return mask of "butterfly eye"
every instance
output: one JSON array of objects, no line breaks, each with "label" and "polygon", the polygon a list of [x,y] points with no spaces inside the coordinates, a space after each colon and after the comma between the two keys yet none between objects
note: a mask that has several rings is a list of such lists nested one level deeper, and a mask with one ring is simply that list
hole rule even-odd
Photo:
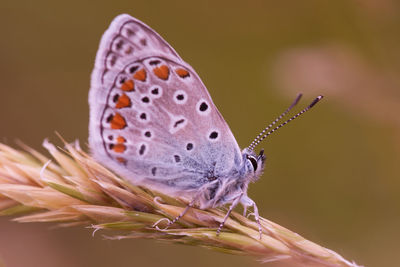
[{"label": "butterfly eye", "polygon": [[256,157],[251,156],[247,156],[247,158],[251,163],[253,167],[254,171],[256,171],[258,166],[257,161],[255,158]]}]

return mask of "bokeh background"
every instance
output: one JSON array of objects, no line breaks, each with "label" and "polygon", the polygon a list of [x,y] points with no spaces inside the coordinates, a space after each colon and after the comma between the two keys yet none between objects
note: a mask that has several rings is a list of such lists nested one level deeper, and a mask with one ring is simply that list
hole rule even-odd
[{"label": "bokeh background", "polygon": [[[282,129],[262,143],[268,156],[266,172],[260,180],[250,188],[249,194],[258,204],[261,215],[341,254],[346,258],[367,266],[398,266],[400,227],[400,33],[400,2],[394,0],[280,1],[260,0],[238,1],[227,0],[221,1],[121,1],[3,1],[0,6],[0,141],[12,146],[17,138],[39,150],[44,137],[61,144],[53,132],[57,131],[70,141],[77,139],[84,145],[87,141],[89,79],[100,37],[113,18],[120,13],[128,13],[144,21],[162,35],[201,76],[219,109],[229,124],[241,147],[246,146],[261,129],[287,107],[299,91],[303,92],[306,100],[298,106],[304,106],[318,94],[325,94],[324,100],[305,116]],[[48,224],[19,224],[0,217],[0,265],[11,266],[177,266],[262,266],[252,258],[227,255],[199,248],[159,243],[151,240],[104,241],[99,234],[92,238],[91,230],[82,228],[54,229]]]}]

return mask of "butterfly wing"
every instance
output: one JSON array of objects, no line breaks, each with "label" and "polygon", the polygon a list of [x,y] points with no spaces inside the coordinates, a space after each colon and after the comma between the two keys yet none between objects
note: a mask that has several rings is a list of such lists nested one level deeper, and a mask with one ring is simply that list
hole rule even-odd
[{"label": "butterfly wing", "polygon": [[96,58],[89,97],[90,111],[89,142],[93,156],[102,163],[135,184],[143,185],[172,194],[192,191],[217,178],[236,171],[242,160],[239,147],[227,124],[215,106],[206,88],[194,70],[182,60],[172,47],[147,25],[128,15],[121,15],[116,17],[102,38]]}]

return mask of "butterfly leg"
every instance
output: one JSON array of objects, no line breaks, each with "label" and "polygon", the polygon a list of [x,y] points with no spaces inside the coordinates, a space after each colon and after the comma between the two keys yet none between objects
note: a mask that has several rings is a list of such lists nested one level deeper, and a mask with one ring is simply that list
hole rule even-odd
[{"label": "butterfly leg", "polygon": [[258,225],[258,228],[260,236],[259,240],[260,239],[261,241],[263,232],[259,218],[259,214],[257,206],[255,202],[253,202],[253,207],[255,216],[255,220]]},{"label": "butterfly leg", "polygon": [[[258,226],[259,233],[259,237],[260,241],[262,238],[262,234],[263,232],[262,227],[260,222],[258,209],[256,203],[246,195],[242,198],[241,202],[245,209],[249,206],[252,206],[254,212],[253,212],[255,219],[256,222]],[[251,215],[250,213],[249,215]]]},{"label": "butterfly leg", "polygon": [[167,230],[168,228],[168,227],[172,225],[184,216],[188,211],[191,207],[193,207],[194,204],[197,199],[198,198],[194,198],[186,207],[181,214],[180,214],[171,221],[168,224],[166,228]]},{"label": "butterfly leg", "polygon": [[246,217],[247,211],[247,206],[244,206],[243,211],[243,216]]},{"label": "butterfly leg", "polygon": [[232,203],[222,222],[220,224],[217,230],[217,231],[216,235],[218,236],[222,229],[226,221],[229,217],[229,216],[233,210],[239,203],[244,193],[241,193]]}]

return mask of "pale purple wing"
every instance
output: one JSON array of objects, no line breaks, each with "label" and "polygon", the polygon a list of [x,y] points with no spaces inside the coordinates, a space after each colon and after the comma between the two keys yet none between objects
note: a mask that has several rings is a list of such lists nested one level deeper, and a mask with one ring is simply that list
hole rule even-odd
[{"label": "pale purple wing", "polygon": [[90,127],[89,142],[93,155],[101,162],[134,183],[148,186],[172,193],[194,190],[220,175],[226,174],[241,165],[241,155],[240,150],[228,126],[213,103],[208,91],[194,70],[180,58],[173,48],[156,33],[143,23],[127,15],[119,15],[112,23],[102,38],[93,71],[89,98],[90,110]]}]

